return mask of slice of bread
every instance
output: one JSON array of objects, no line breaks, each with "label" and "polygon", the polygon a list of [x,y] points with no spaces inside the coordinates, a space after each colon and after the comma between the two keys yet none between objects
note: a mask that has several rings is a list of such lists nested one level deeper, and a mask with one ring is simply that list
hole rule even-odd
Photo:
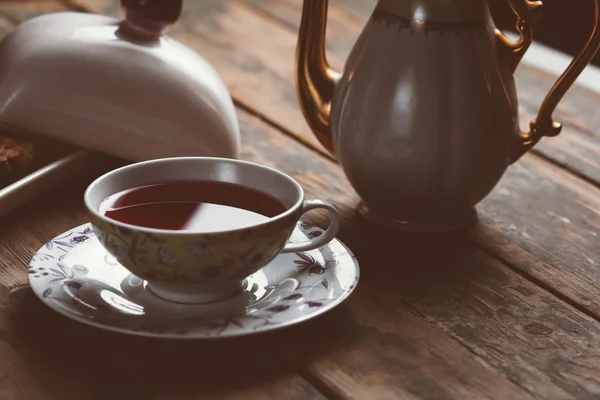
[{"label": "slice of bread", "polygon": [[32,169],[34,154],[34,146],[32,140],[28,138],[21,138],[4,131],[0,131],[0,188],[1,188],[19,179],[28,173]]},{"label": "slice of bread", "polygon": [[58,159],[67,155],[74,150],[74,147],[61,142],[56,141],[39,136],[24,134],[14,129],[4,127],[0,127],[0,189],[18,180],[40,168]]},{"label": "slice of bread", "polygon": [[13,171],[22,168],[27,168],[27,166],[31,165],[33,160],[33,144],[31,140],[27,138],[22,138],[6,133],[0,133],[0,174],[9,174]]}]

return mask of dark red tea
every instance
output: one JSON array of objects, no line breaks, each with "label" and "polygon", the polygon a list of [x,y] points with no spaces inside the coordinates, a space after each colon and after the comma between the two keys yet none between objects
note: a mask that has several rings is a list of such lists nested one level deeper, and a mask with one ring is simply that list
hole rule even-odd
[{"label": "dark red tea", "polygon": [[151,228],[173,230],[188,230],[198,232],[216,231],[234,229],[268,219],[285,211],[285,206],[277,199],[267,194],[239,185],[229,183],[209,181],[177,181],[133,188],[114,194],[103,201],[98,211],[105,216],[124,223]]}]

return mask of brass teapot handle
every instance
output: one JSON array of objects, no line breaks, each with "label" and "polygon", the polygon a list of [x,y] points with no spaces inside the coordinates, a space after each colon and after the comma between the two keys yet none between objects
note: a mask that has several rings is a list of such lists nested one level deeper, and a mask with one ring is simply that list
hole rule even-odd
[{"label": "brass teapot handle", "polygon": [[[544,136],[557,136],[561,131],[562,125],[552,120],[552,114],[560,101],[598,51],[600,47],[600,32],[599,27],[600,23],[599,0],[594,0],[594,24],[592,32],[585,46],[570,64],[547,94],[540,108],[536,118],[530,122],[530,131],[522,133],[518,145],[514,150],[512,157],[513,162],[517,160],[537,143]],[[510,40],[500,31],[496,29],[496,36],[499,40],[511,53],[511,66],[513,73],[531,43],[533,39],[532,23],[540,16],[543,5],[541,1],[521,0],[509,0],[510,5],[517,18],[517,23],[516,27],[521,37],[515,41]]]}]

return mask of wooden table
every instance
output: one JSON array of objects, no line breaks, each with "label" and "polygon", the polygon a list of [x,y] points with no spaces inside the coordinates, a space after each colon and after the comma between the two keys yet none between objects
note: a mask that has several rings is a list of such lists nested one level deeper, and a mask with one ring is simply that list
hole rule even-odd
[{"label": "wooden table", "polygon": [[[243,158],[279,168],[299,180],[309,195],[334,201],[344,218],[340,238],[357,254],[363,276],[356,291],[345,304],[318,319],[279,332],[252,337],[209,342],[152,340],[102,331],[65,319],[42,304],[25,285],[28,262],[35,251],[46,241],[69,228],[87,221],[81,198],[85,181],[76,188],[57,190],[0,222],[0,399],[93,399],[97,398],[184,399],[224,398],[245,399],[399,399],[600,399],[600,112],[600,94],[575,86],[561,104],[555,117],[566,125],[560,137],[545,141],[511,168],[493,193],[480,205],[481,222],[465,234],[442,237],[391,234],[366,223],[356,213],[357,198],[337,164],[327,157],[310,133],[299,111],[294,88],[294,54],[301,0],[187,0],[184,14],[170,34],[199,52],[217,68],[235,99],[243,135]],[[373,0],[339,0],[331,2],[328,46],[331,63],[339,69],[373,7]],[[38,14],[66,9],[120,15],[116,0],[59,0],[0,4],[0,26],[5,33],[21,22]],[[523,64],[517,72],[522,122],[528,123],[555,77]],[[326,221],[318,214],[313,220],[322,226]]]}]

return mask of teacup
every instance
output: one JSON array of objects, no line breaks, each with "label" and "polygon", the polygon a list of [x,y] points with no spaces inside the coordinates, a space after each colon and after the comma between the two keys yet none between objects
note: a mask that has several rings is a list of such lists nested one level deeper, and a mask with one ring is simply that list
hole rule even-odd
[{"label": "teacup", "polygon": [[[241,283],[248,276],[262,268],[281,253],[308,251],[326,245],[336,236],[339,228],[339,216],[334,206],[324,200],[305,200],[303,190],[299,183],[289,176],[272,168],[254,163],[232,159],[205,157],[180,157],[151,160],[128,165],[109,172],[93,181],[84,193],[84,201],[90,215],[92,225],[100,242],[119,263],[133,274],[147,281],[148,286],[154,294],[166,300],[183,303],[206,303],[226,299],[241,291]],[[137,187],[179,181],[183,180],[212,181],[236,184],[274,197],[284,205],[285,211],[275,216],[241,228],[210,232],[158,229],[128,224],[105,216],[99,209],[103,201],[114,194]],[[319,208],[327,210],[330,216],[330,224],[323,234],[300,243],[289,243],[290,238],[302,215],[307,212]]]}]

